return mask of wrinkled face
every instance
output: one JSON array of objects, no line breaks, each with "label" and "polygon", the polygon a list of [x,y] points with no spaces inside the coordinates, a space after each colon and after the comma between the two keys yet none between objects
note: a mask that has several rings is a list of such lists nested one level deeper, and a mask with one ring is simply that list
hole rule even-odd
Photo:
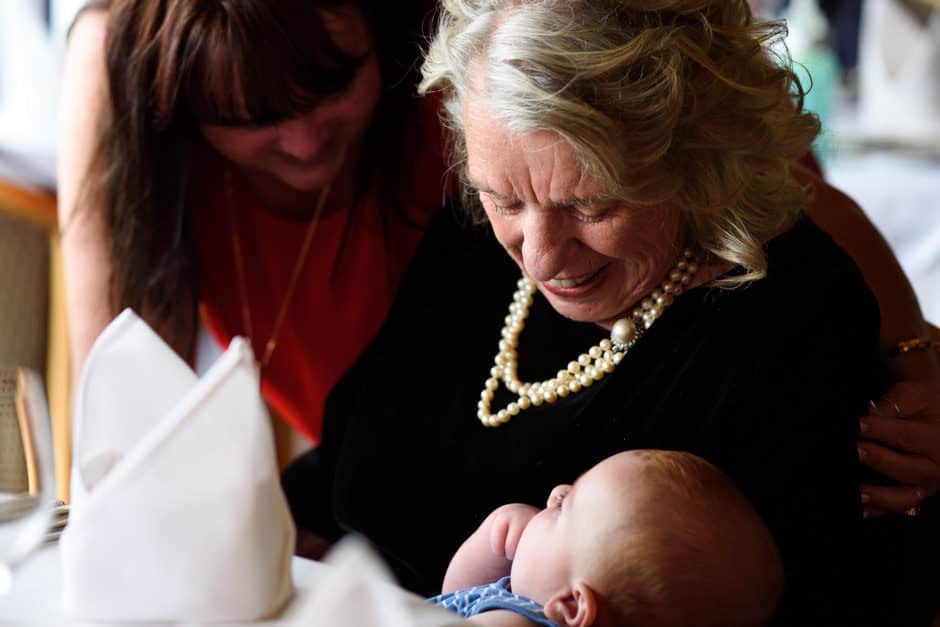
[{"label": "wrinkled face", "polygon": [[572,148],[554,132],[514,133],[491,114],[481,91],[471,89],[464,102],[464,118],[468,160],[468,177],[478,193],[497,239],[558,312],[574,320],[595,322],[606,327],[663,282],[678,257],[683,231],[679,210],[668,208],[635,208],[609,196],[589,177],[583,174]]},{"label": "wrinkled face", "polygon": [[641,473],[642,463],[630,453],[621,453],[603,461],[584,474],[572,485],[559,485],[552,490],[545,508],[529,521],[522,534],[511,567],[512,592],[543,603],[572,584],[576,579],[585,578],[583,565],[590,561],[594,551],[616,550],[616,547],[603,546],[597,540],[611,530],[629,524],[640,494],[637,480]]},{"label": "wrinkled face", "polygon": [[[326,100],[304,115],[274,125],[237,127],[202,124],[200,130],[210,145],[227,159],[248,170],[263,173],[298,191],[313,191],[331,182],[353,156],[372,118],[380,95],[381,81],[377,60],[373,51],[361,65],[356,76],[345,91]],[[371,43],[366,23],[359,12],[347,12],[340,14],[324,13],[325,24],[340,49],[349,54],[360,55],[367,51]]]}]

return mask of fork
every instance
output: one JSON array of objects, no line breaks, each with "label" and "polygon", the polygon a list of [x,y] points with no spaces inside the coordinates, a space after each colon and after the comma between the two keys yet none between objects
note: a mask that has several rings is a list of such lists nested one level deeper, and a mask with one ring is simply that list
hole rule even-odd
[{"label": "fork", "polygon": [[54,518],[44,538],[44,543],[57,543],[68,522],[70,506],[62,501],[57,501],[54,508]]}]

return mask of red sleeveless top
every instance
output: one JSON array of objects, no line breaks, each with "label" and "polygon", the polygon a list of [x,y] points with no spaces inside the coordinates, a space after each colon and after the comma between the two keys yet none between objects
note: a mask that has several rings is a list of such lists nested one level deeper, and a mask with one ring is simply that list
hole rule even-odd
[{"label": "red sleeveless top", "polygon": [[[382,325],[399,282],[431,216],[443,204],[445,172],[441,135],[435,99],[422,100],[422,136],[411,157],[413,180],[403,182],[401,211],[380,205],[378,183],[372,185],[356,208],[339,211],[321,218],[285,316],[271,361],[262,371],[262,393],[269,403],[290,425],[314,443],[319,442],[324,404],[329,391],[352,365]],[[285,295],[309,223],[288,221],[266,212],[250,194],[234,194],[230,206],[218,166],[193,188],[194,225],[199,261],[199,289],[203,321],[221,347],[226,347],[235,335],[246,335],[231,236],[232,225],[239,229],[248,304],[254,337],[250,338],[256,357],[261,358]]]}]

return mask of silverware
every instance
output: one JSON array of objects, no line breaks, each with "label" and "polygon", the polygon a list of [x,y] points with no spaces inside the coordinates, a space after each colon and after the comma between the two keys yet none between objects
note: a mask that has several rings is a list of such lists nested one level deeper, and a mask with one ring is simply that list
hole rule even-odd
[{"label": "silverware", "polygon": [[53,518],[49,528],[44,538],[44,543],[56,543],[67,525],[70,509],[69,505],[58,501],[54,508]]}]

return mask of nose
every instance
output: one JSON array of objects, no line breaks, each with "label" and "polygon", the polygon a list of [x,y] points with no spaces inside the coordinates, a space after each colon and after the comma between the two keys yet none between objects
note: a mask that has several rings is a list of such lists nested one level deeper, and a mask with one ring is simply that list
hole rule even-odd
[{"label": "nose", "polygon": [[326,127],[314,112],[278,124],[278,145],[281,151],[297,160],[304,161],[316,158],[329,140],[329,134]]},{"label": "nose", "polygon": [[570,490],[571,486],[568,484],[564,484],[554,487],[550,494],[547,501],[546,507],[550,508],[559,506],[565,495]]},{"label": "nose", "polygon": [[570,235],[566,217],[549,210],[536,209],[525,211],[522,232],[521,253],[525,270],[531,278],[537,281],[547,281],[557,276],[565,267],[569,261],[574,245],[573,239]]}]

